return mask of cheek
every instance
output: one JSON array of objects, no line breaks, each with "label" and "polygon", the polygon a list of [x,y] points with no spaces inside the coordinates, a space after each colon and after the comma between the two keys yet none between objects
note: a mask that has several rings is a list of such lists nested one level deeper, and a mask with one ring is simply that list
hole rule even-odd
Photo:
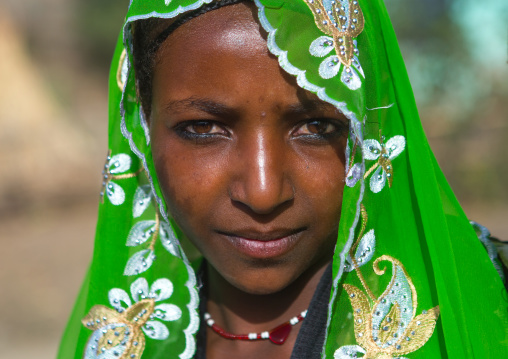
[{"label": "cheek", "polygon": [[307,162],[305,171],[302,171],[303,175],[300,180],[300,187],[304,188],[310,205],[318,216],[322,221],[338,225],[341,210],[343,193],[345,182],[345,166],[343,160],[335,155],[329,155],[326,159],[322,158]]},{"label": "cheek", "polygon": [[207,209],[215,203],[219,194],[223,192],[224,180],[220,170],[224,166],[221,162],[225,159],[213,160],[206,153],[200,154],[191,151],[178,140],[166,138],[163,140],[157,136],[157,131],[153,131],[152,142],[152,151],[157,175],[169,213],[181,227],[193,227],[192,223],[198,223],[208,219]]}]

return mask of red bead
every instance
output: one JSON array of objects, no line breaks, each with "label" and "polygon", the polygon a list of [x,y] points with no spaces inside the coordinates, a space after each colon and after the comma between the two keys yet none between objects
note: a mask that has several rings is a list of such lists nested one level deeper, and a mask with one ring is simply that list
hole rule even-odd
[{"label": "red bead", "polygon": [[289,335],[291,331],[292,326],[288,321],[280,326],[272,330],[269,334],[269,338],[272,343],[276,344],[281,345],[285,342]]}]

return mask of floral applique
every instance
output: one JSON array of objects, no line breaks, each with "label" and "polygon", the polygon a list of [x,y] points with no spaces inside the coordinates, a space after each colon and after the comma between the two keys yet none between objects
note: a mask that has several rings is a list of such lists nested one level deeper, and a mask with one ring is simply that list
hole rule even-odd
[{"label": "floral applique", "polygon": [[383,261],[391,262],[393,267],[391,280],[384,292],[377,298],[366,283],[360,270],[359,258],[364,264],[372,258],[371,251],[365,251],[367,242],[372,248],[375,242],[373,229],[363,236],[367,221],[367,213],[362,205],[362,227],[356,243],[351,249],[347,259],[346,270],[352,267],[357,274],[365,290],[364,291],[350,284],[343,285],[349,297],[353,309],[355,337],[358,345],[346,345],[337,349],[334,354],[334,359],[348,359],[361,357],[365,359],[387,359],[394,358],[405,359],[401,356],[418,350],[429,340],[433,333],[439,314],[439,306],[421,312],[423,313],[416,316],[417,306],[417,295],[416,290],[409,276],[401,262],[391,256],[383,255],[377,258],[373,264],[374,274],[381,275],[385,274],[386,268],[380,269],[379,263]]},{"label": "floral applique", "polygon": [[331,51],[335,49],[335,54],[328,57],[323,61],[319,67],[319,74],[322,78],[327,79],[334,77],[341,72],[341,80],[350,90],[355,90],[361,87],[362,82],[360,76],[365,78],[364,72],[358,59],[359,52],[357,48],[357,41],[352,39],[356,37],[363,31],[364,25],[364,17],[357,0],[305,0],[305,1],[314,14],[315,22],[318,28],[328,36],[321,36],[312,42],[309,49],[311,55],[318,57],[326,57]]},{"label": "floral applique", "polygon": [[[348,187],[354,187],[358,181],[362,178],[363,169],[361,163],[354,163],[357,151],[362,148],[363,138],[363,130],[364,122],[359,121],[353,117],[350,121],[350,138],[346,147],[346,152],[345,156],[346,160],[345,173],[346,175],[345,182]],[[350,143],[353,143],[353,147],[350,151]],[[366,120],[366,116],[364,120]]]},{"label": "floral applique", "polygon": [[116,206],[123,204],[125,201],[125,192],[122,187],[112,180],[120,180],[135,177],[141,173],[142,169],[141,169],[134,173],[124,173],[130,170],[132,161],[129,155],[122,153],[111,156],[111,151],[109,151],[106,162],[104,166],[104,170],[102,171],[103,177],[102,189],[100,194],[103,203],[104,199],[105,194],[112,204]]},{"label": "floral applique", "polygon": [[[169,224],[161,219],[156,205],[155,217],[153,220],[143,220],[134,224],[129,233],[127,239],[126,246],[131,247],[136,247],[148,244],[145,248],[135,253],[128,261],[124,271],[124,275],[130,276],[139,274],[149,269],[152,265],[156,258],[155,253],[155,243],[159,237],[165,249],[173,255],[179,257],[179,251],[177,245],[177,240]],[[143,185],[138,187],[134,195],[133,208],[133,217],[137,218],[141,216],[149,206],[152,200],[153,196],[150,185]]]},{"label": "floral applique", "polygon": [[163,303],[156,305],[156,303],[169,299],[173,291],[173,285],[167,278],[157,279],[150,288],[145,278],[140,278],[133,282],[130,288],[134,305],[129,296],[124,290],[117,288],[110,290],[108,297],[111,305],[114,309],[101,305],[94,306],[82,321],[83,325],[89,329],[94,331],[85,347],[84,359],[110,359],[114,358],[123,359],[133,359],[140,358],[144,350],[145,344],[145,336],[155,340],[166,340],[169,336],[169,331],[166,325],[161,322],[175,321],[181,318],[182,312],[180,308],[173,304]]},{"label": "floral applique", "polygon": [[367,178],[375,169],[375,171],[370,180],[370,189],[375,193],[380,192],[384,187],[388,179],[388,186],[391,187],[393,178],[393,171],[392,160],[402,153],[405,148],[406,142],[403,136],[398,135],[391,138],[384,144],[384,136],[381,136],[381,143],[374,139],[368,139],[364,141],[362,147],[364,158],[367,160],[378,160],[365,174],[363,178]]},{"label": "floral applique", "polygon": [[358,143],[355,139],[353,147],[353,150],[351,151],[348,144],[346,147],[346,154],[345,152],[346,162],[345,171],[346,175],[345,182],[348,187],[354,187],[359,180],[361,179],[362,175],[362,167],[360,163],[354,163],[352,166],[351,163],[353,163],[358,145]]}]

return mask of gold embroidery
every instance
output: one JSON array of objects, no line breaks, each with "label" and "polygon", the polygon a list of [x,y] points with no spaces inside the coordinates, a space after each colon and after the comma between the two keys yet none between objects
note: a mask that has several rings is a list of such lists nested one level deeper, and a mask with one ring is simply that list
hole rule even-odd
[{"label": "gold embroidery", "polygon": [[364,19],[363,14],[357,0],[353,0],[331,1],[329,10],[326,8],[322,0],[304,0],[312,11],[317,27],[324,33],[332,37],[334,41],[334,46],[338,57],[341,63],[347,67],[351,66],[352,60],[355,54],[355,46],[353,40],[356,37],[363,31],[364,25]]},{"label": "gold embroidery", "polygon": [[114,310],[102,305],[97,305],[93,307],[82,321],[83,325],[93,331],[85,348],[84,359],[110,358],[131,359],[139,359],[145,347],[145,336],[154,340],[166,340],[170,334],[167,326],[160,321],[166,322],[180,320],[183,311],[176,305],[167,303],[155,304],[169,298],[173,291],[173,284],[166,278],[157,279],[150,288],[147,279],[140,277],[131,284],[130,288],[134,305],[126,291],[118,288],[111,289],[108,295],[109,301]]},{"label": "gold embroidery", "polygon": [[[439,305],[415,317],[417,305],[417,292],[409,276],[401,262],[391,256],[383,255],[376,259],[373,264],[373,270],[378,275],[384,275],[387,269],[379,267],[380,262],[387,261],[392,263],[392,278],[384,292],[377,299],[368,286],[354,257],[353,252],[366,228],[367,214],[363,205],[361,209],[362,217],[362,226],[357,241],[350,251],[350,255],[356,272],[366,292],[350,284],[343,285],[348,294],[353,309],[355,337],[359,346],[351,347],[358,352],[366,351],[364,358],[368,359],[395,358],[416,351],[429,340],[434,330],[439,314]],[[336,351],[336,357],[343,358],[344,346]]]},{"label": "gold embroidery", "polygon": [[[134,173],[116,174],[112,173],[111,168],[112,163],[111,150],[109,150],[104,167],[102,172],[103,176],[102,188],[100,194],[101,199],[101,203],[104,203],[104,196],[108,191],[108,186],[112,180],[119,180],[137,177],[137,176],[143,172],[143,166]],[[120,154],[123,156],[127,156],[128,155]],[[130,158],[129,160],[129,168],[130,166]]]},{"label": "gold embroidery", "polygon": [[368,169],[364,175],[364,180],[375,170],[374,174],[371,178],[370,184],[371,190],[376,194],[384,188],[387,179],[389,187],[392,187],[393,175],[393,169],[392,160],[399,156],[404,150],[406,145],[406,141],[404,137],[399,135],[392,137],[385,144],[385,137],[380,134],[381,143],[374,139],[368,139],[364,141],[362,148],[365,159],[370,160],[376,160],[376,162]]},{"label": "gold embroidery", "polygon": [[140,301],[121,313],[107,307],[100,305],[94,306],[87,315],[82,320],[83,325],[92,330],[102,330],[102,336],[98,337],[96,343],[93,347],[97,355],[111,350],[118,347],[122,346],[124,353],[118,355],[118,359],[135,358],[140,358],[145,346],[145,338],[141,328],[145,324],[154,311],[155,299],[145,299]]}]

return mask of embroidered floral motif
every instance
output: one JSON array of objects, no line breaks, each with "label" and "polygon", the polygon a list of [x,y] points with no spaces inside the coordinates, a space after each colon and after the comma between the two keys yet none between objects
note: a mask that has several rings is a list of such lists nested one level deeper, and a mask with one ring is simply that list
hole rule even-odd
[{"label": "embroidered floral motif", "polygon": [[[160,237],[161,242],[166,250],[175,256],[179,256],[179,252],[174,234],[168,223],[162,222],[157,209],[156,211],[155,220],[145,220],[137,222],[131,229],[127,238],[126,246],[132,247],[141,246],[150,240],[148,247],[137,252],[128,260],[124,271],[124,275],[130,276],[139,274],[149,269],[152,265],[156,258],[154,250],[156,241]],[[152,197],[150,187],[148,186],[141,186],[136,190],[133,208],[134,217],[139,217],[146,209],[149,205]]]},{"label": "embroidered floral motif", "polygon": [[341,80],[349,89],[354,90],[360,88],[362,83],[360,77],[366,78],[357,56],[359,54],[356,41],[352,39],[356,37],[363,31],[364,25],[364,21],[363,14],[357,0],[305,0],[307,4],[313,13],[317,27],[328,36],[321,36],[312,42],[309,50],[312,55],[318,57],[325,57],[335,48],[335,54],[326,58],[321,64],[319,68],[319,73],[322,78],[329,79],[337,75],[343,69],[341,75]]},{"label": "embroidered floral motif", "polygon": [[141,216],[149,206],[151,202],[153,196],[150,185],[142,185],[136,189],[134,196],[133,207],[133,218],[137,218]]},{"label": "embroidered floral motif", "polygon": [[355,140],[352,153],[349,147],[349,143],[346,147],[346,155],[345,153],[346,161],[346,165],[345,170],[346,176],[345,181],[346,185],[353,188],[362,176],[362,166],[358,163],[354,163],[351,167],[351,164],[354,160],[355,155],[358,144]]},{"label": "embroidered floral motif", "polygon": [[129,155],[122,153],[111,156],[111,151],[109,151],[103,172],[102,170],[103,178],[102,189],[100,194],[103,203],[104,199],[105,193],[112,204],[117,206],[123,204],[125,201],[125,192],[122,187],[112,180],[118,180],[136,177],[142,170],[142,169],[134,173],[123,173],[130,170],[132,160]]},{"label": "embroidered floral motif", "polygon": [[[362,242],[374,242],[368,236],[372,231],[363,236],[367,221],[367,215],[362,205],[362,227],[356,243],[351,249],[348,258],[363,285],[365,292],[350,284],[343,285],[348,294],[353,309],[355,338],[359,345],[348,345],[338,348],[334,354],[334,359],[342,359],[357,358],[360,353],[364,359],[384,359],[395,358],[404,359],[400,356],[416,351],[424,345],[430,338],[434,330],[439,314],[439,307],[437,306],[416,316],[417,306],[417,295],[416,290],[403,265],[397,260],[391,256],[383,255],[375,260],[373,264],[374,272],[378,275],[383,275],[387,268],[379,269],[379,263],[383,261],[390,261],[393,267],[391,280],[384,292],[377,298],[366,283],[360,270],[360,266],[357,260],[359,251],[363,248]],[[372,257],[369,253],[367,261]],[[355,248],[357,254],[353,255]]]},{"label": "embroidered floral motif", "polygon": [[[354,161],[358,148],[362,149],[363,137],[363,122],[358,121],[355,117],[350,120],[350,138],[346,147],[346,166],[345,170],[346,176],[345,181],[346,185],[350,187],[354,187],[358,181],[362,178],[363,166],[359,163],[354,163]],[[350,151],[350,143],[353,143],[353,147]]]},{"label": "embroidered floral motif", "polygon": [[370,187],[373,192],[376,193],[380,192],[384,187],[388,178],[388,184],[391,188],[393,177],[393,169],[391,161],[397,157],[405,148],[406,142],[404,136],[395,136],[390,139],[384,145],[384,136],[381,136],[381,143],[374,139],[368,139],[364,141],[362,146],[364,158],[367,160],[378,160],[365,174],[363,178],[367,178],[375,169],[375,171],[370,180]]},{"label": "embroidered floral motif", "polygon": [[154,340],[166,340],[169,336],[169,330],[161,321],[174,321],[180,319],[182,312],[176,305],[164,303],[155,306],[156,302],[166,301],[172,295],[173,287],[172,282],[165,278],[156,280],[149,289],[147,280],[141,277],[131,284],[131,293],[134,305],[129,296],[124,290],[117,288],[110,290],[108,297],[111,305],[114,309],[99,305],[94,306],[81,322],[93,332],[85,348],[84,359],[102,359],[117,358],[122,359],[133,358],[140,358],[144,350],[145,344],[145,335]]}]

